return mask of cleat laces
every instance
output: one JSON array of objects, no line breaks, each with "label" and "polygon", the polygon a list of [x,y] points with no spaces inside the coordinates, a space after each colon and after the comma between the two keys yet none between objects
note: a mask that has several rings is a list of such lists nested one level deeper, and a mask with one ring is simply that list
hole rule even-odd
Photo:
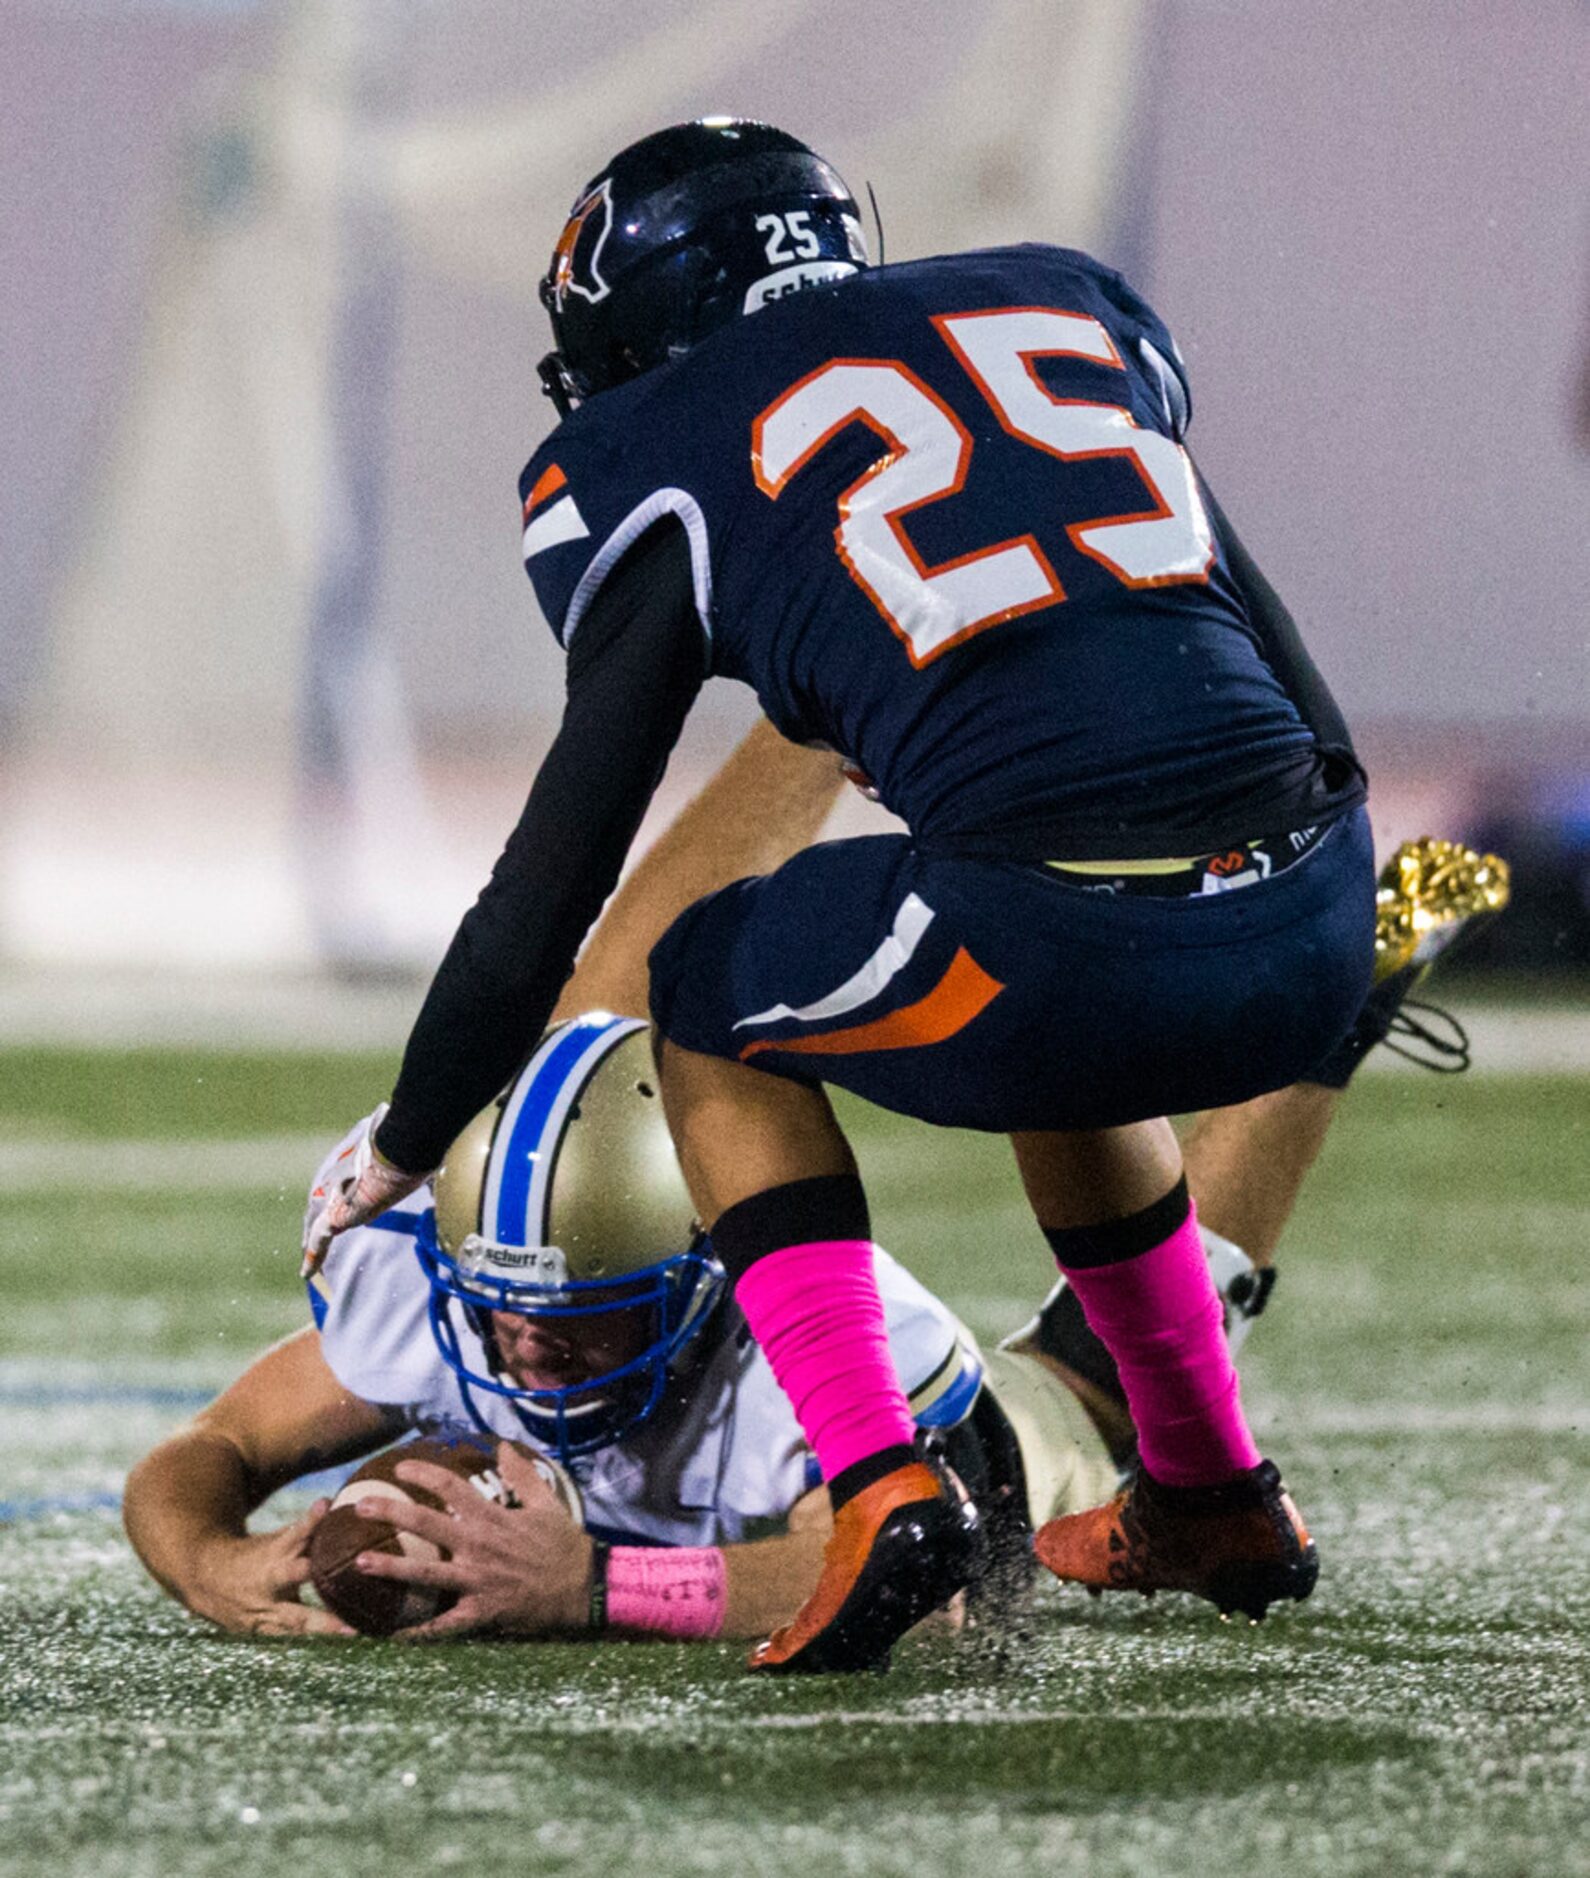
[{"label": "cleat laces", "polygon": [[1442,1075],[1462,1074],[1471,1067],[1470,1040],[1466,1029],[1452,1012],[1425,1001],[1405,999],[1392,1017],[1388,1031],[1381,1041],[1383,1048],[1421,1067]]}]

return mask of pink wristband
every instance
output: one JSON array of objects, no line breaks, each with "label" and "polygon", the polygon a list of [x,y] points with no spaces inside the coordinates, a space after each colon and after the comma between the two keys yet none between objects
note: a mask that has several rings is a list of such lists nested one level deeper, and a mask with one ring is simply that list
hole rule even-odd
[{"label": "pink wristband", "polygon": [[726,1568],[722,1550],[714,1547],[684,1548],[616,1547],[609,1556],[607,1579],[607,1619],[613,1628],[678,1639],[702,1639],[718,1636],[725,1622]]}]

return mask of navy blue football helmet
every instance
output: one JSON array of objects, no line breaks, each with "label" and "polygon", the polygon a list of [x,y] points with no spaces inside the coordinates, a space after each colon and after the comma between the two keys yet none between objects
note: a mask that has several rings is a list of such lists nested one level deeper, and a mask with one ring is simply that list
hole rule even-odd
[{"label": "navy blue football helmet", "polygon": [[539,290],[552,322],[556,349],[539,366],[544,389],[565,416],[573,404],[681,355],[717,327],[788,294],[846,277],[869,264],[857,205],[837,172],[803,143],[772,126],[738,118],[707,118],[656,132],[621,151],[578,195]]},{"label": "navy blue football helmet", "polygon": [[[479,1391],[508,1400],[530,1437],[565,1464],[627,1437],[657,1413],[674,1379],[706,1348],[698,1342],[725,1291],[725,1276],[696,1222],[662,1113],[646,1024],[596,1012],[551,1030],[509,1090],[461,1133],[433,1180],[435,1204],[421,1219],[415,1247],[431,1286],[430,1322],[441,1356],[458,1379],[466,1408],[479,1428],[491,1432],[474,1399]],[[515,1378],[497,1332],[503,1316],[525,1318],[551,1338],[622,1350],[606,1367],[559,1386],[526,1386]]]}]

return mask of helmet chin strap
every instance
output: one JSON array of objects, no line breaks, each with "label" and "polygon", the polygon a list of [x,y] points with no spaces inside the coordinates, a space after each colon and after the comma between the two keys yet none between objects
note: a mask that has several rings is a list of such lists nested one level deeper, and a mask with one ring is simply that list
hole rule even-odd
[{"label": "helmet chin strap", "polygon": [[[690,1377],[700,1368],[714,1344],[713,1327],[721,1318],[728,1304],[730,1294],[727,1284],[718,1281],[716,1291],[700,1314],[695,1328],[669,1361],[668,1367],[671,1378],[682,1381]],[[690,1249],[711,1256],[709,1236],[699,1230]],[[704,1275],[699,1283],[710,1284],[715,1281],[708,1275]]]},{"label": "helmet chin strap", "polygon": [[885,237],[875,190],[869,179],[866,184],[869,201],[872,210],[878,245],[877,264],[880,268],[885,262]]},{"label": "helmet chin strap", "polygon": [[567,418],[578,401],[578,395],[560,353],[553,351],[542,358],[537,367],[543,393],[552,401],[560,418]]}]

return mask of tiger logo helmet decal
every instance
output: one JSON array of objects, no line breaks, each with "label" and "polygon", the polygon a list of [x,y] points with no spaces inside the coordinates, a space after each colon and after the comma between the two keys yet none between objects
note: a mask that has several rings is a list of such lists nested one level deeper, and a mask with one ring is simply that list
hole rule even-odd
[{"label": "tiger logo helmet decal", "polygon": [[551,276],[551,292],[556,311],[562,312],[569,294],[576,293],[590,303],[600,302],[611,290],[600,270],[601,256],[613,223],[610,181],[606,177],[575,204],[555,248]]}]

